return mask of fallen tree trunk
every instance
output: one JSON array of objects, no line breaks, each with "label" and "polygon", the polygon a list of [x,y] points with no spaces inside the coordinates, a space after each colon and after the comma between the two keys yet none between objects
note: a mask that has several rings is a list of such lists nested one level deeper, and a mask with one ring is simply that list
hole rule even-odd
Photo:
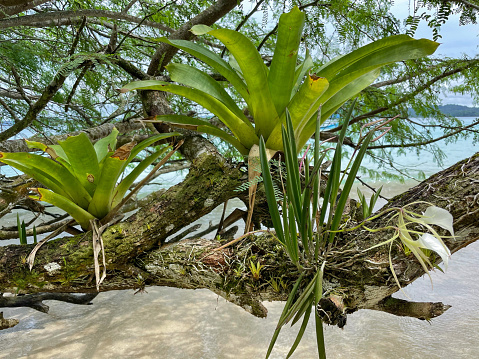
[{"label": "fallen tree trunk", "polygon": [[[100,289],[104,291],[131,288],[142,289],[146,286],[155,285],[185,288],[207,288],[241,306],[254,315],[265,316],[267,311],[260,302],[266,300],[285,300],[299,274],[272,233],[249,236],[231,246],[217,250],[224,243],[214,240],[192,239],[169,245],[164,243],[166,237],[207,212],[209,208],[238,195],[233,191],[241,182],[242,172],[228,165],[214,152],[204,151],[197,156],[185,181],[173,187],[127,220],[107,229],[104,234],[104,240],[108,274]],[[323,288],[326,297],[342,314],[368,308],[426,319],[439,315],[449,308],[441,303],[417,303],[413,306],[388,299],[399,289],[389,268],[388,245],[366,250],[390,237],[392,233],[359,230],[344,234],[338,238],[331,250],[324,255],[321,261],[326,260]],[[64,292],[81,293],[96,292],[93,276],[93,255],[90,233],[77,236],[50,241],[38,252],[33,270],[29,271],[24,262],[32,246],[9,246],[0,248],[0,292],[34,293],[39,292]],[[479,239],[479,153],[469,158],[433,176],[406,192],[392,199],[385,208],[400,207],[413,202],[424,201],[449,210],[453,216],[456,239],[446,239],[446,243],[452,253]],[[392,250],[392,262],[401,285],[405,286],[425,273],[413,255],[406,256],[400,245],[393,245]],[[367,225],[374,228],[384,227],[389,220],[389,216],[382,216]],[[249,267],[251,262],[263,264],[259,277],[253,275]],[[407,208],[421,214],[428,205],[417,203]]]}]

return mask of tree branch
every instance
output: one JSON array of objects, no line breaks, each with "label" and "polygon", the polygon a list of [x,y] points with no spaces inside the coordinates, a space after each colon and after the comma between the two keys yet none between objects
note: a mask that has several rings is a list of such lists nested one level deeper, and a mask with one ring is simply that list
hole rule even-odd
[{"label": "tree branch", "polygon": [[[419,94],[423,91],[430,88],[435,83],[455,74],[459,73],[471,67],[479,62],[479,60],[474,60],[466,65],[449,71],[444,72],[440,75],[436,76],[420,86],[417,87],[414,91],[410,92],[392,103],[361,115],[354,118],[349,122],[349,126],[350,125],[354,124],[364,119],[370,118],[378,114],[408,101],[413,98]],[[342,130],[342,124],[332,129],[326,130],[326,132],[336,132]]]},{"label": "tree branch", "polygon": [[[264,300],[284,300],[299,273],[283,251],[279,250],[276,238],[268,234],[246,238],[234,244],[216,251],[223,243],[216,241],[189,238],[174,245],[163,244],[165,239],[228,198],[239,195],[232,190],[237,187],[240,174],[220,160],[215,153],[203,152],[193,163],[185,182],[175,186],[145,206],[125,222],[110,227],[103,233],[109,273],[100,290],[136,288],[148,285],[158,285],[188,288],[208,288],[259,317],[267,314],[261,303]],[[377,309],[398,287],[389,268],[388,246],[373,247],[394,233],[384,232],[355,231],[343,234],[320,260],[326,260],[323,288],[327,290],[324,298],[334,298],[336,303],[342,303],[347,314],[362,309]],[[33,274],[21,265],[21,258],[27,255],[32,246],[14,246],[0,247],[0,291],[27,293],[43,290],[46,280],[50,291],[83,292],[94,290],[96,284],[90,280],[93,262],[90,233],[74,237],[64,238],[48,242],[37,255]],[[444,239],[452,253],[479,239],[479,204],[477,200],[479,189],[479,153],[431,177],[417,186],[391,200],[386,208],[400,207],[409,204],[408,210],[421,214],[427,205],[419,202],[424,200],[450,211],[454,219],[455,238]],[[422,266],[411,256],[406,256],[400,246],[391,246],[391,260],[401,286],[405,286],[424,274]],[[367,227],[375,229],[391,225],[389,215],[383,215],[370,222]],[[246,266],[250,260],[264,265],[259,279],[255,279]],[[276,291],[268,282],[273,278],[280,278],[289,285]],[[429,314],[414,315],[429,318]],[[435,258],[435,264],[440,263],[440,258]],[[17,283],[26,283],[20,289]],[[225,183],[228,178],[234,182]],[[68,258],[66,265],[62,258]]]},{"label": "tree branch", "polygon": [[[78,134],[81,132],[85,132],[91,141],[95,142],[100,139],[109,135],[113,129],[113,127],[116,127],[120,133],[126,133],[143,128],[143,125],[135,119],[132,119],[128,121],[114,124],[108,123],[95,127],[80,131],[76,131],[71,133],[49,137],[47,140],[52,143],[56,143],[59,141],[64,140],[69,136],[73,136]],[[23,139],[17,140],[8,140],[0,143],[0,151],[5,152],[29,152],[34,151],[28,147]],[[45,139],[41,139],[34,136],[29,140],[41,140],[45,141]]]},{"label": "tree branch", "polygon": [[[23,119],[17,122],[6,130],[0,133],[0,143],[17,134],[27,127],[35,120],[37,116],[45,107],[62,86],[65,80],[74,69],[72,68],[67,74],[56,74],[52,81],[47,86],[38,100],[32,105],[30,104],[29,109]],[[71,55],[74,51],[78,43],[78,39],[83,28],[85,21],[82,22],[70,50]],[[80,64],[75,68],[82,65]],[[1,22],[6,20],[2,20]]]},{"label": "tree branch", "polygon": [[412,302],[391,297],[387,297],[369,309],[386,312],[398,316],[414,317],[423,320],[429,320],[441,315],[451,307],[450,305],[445,305],[440,302]]},{"label": "tree branch", "polygon": [[0,19],[18,14],[34,8],[35,7],[50,1],[52,0],[36,0],[32,1],[28,0],[22,1],[14,0],[9,1],[12,5],[5,5],[8,1],[4,1],[0,2]]},{"label": "tree branch", "polygon": [[29,307],[44,313],[48,313],[50,307],[42,302],[45,300],[53,300],[76,304],[85,305],[93,304],[91,302],[99,293],[76,294],[66,293],[35,293],[33,294],[18,296],[0,296],[0,307]]},{"label": "tree branch", "polygon": [[471,8],[477,10],[479,10],[479,6],[468,1],[464,0],[450,0],[450,2],[457,3],[464,5],[466,7]]},{"label": "tree branch", "polygon": [[121,20],[133,23],[141,23],[145,26],[156,28],[169,33],[173,33],[173,30],[165,25],[150,21],[145,21],[141,18],[123,13],[106,10],[90,9],[86,9],[82,10],[49,12],[6,19],[0,21],[0,28],[6,28],[22,26],[31,27],[48,27],[62,25],[71,25],[71,20],[83,17],[106,18],[117,20]]},{"label": "tree branch", "polygon": [[369,146],[368,149],[374,149],[395,148],[399,147],[401,148],[416,147],[423,146],[434,143],[457,134],[475,126],[479,125],[479,121],[475,121],[469,125],[457,129],[457,130],[442,136],[426,141],[414,143],[400,144],[387,144],[383,145]]}]

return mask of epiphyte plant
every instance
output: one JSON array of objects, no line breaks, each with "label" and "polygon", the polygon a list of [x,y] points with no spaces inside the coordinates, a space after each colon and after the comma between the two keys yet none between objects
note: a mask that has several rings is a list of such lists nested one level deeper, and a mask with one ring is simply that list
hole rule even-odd
[{"label": "epiphyte plant", "polygon": [[0,161],[22,171],[42,184],[47,188],[31,188],[35,194],[31,198],[52,204],[70,214],[84,230],[90,229],[90,220],[102,219],[118,206],[134,181],[144,170],[166,151],[167,147],[155,152],[144,159],[127,175],[120,182],[119,180],[131,162],[142,150],[156,142],[180,134],[176,133],[160,134],[149,138],[137,144],[133,142],[128,143],[116,149],[118,131],[115,127],[110,135],[99,140],[93,145],[87,135],[83,132],[78,135],[69,137],[57,145],[48,145],[38,142],[26,140],[28,147],[41,150],[50,156],[50,158],[40,155],[26,152],[14,153],[0,152]]},{"label": "epiphyte plant", "polygon": [[[224,131],[203,119],[179,115],[163,115],[155,117],[157,121],[163,121],[179,127],[184,126],[219,137],[235,146],[241,154],[248,155],[254,145],[258,145],[260,136],[264,139],[267,148],[274,151],[283,150],[281,125],[285,124],[287,107],[291,117],[298,151],[315,132],[317,110],[322,107],[320,118],[321,124],[345,102],[371,84],[379,76],[381,67],[389,63],[422,57],[433,53],[439,44],[425,39],[416,40],[406,35],[392,36],[369,44],[325,64],[312,73],[313,61],[309,54],[298,65],[298,54],[300,50],[300,42],[306,15],[295,6],[289,13],[282,14],[279,21],[277,40],[271,66],[267,67],[253,43],[239,32],[227,29],[216,29],[203,25],[193,26],[191,30],[196,36],[211,35],[223,43],[230,52],[229,63],[212,51],[191,41],[160,38],[159,40],[186,52],[210,66],[227,80],[230,90],[235,91],[243,100],[238,104],[221,84],[205,72],[189,65],[172,63],[167,66],[171,80],[179,84],[153,80],[133,82],[123,87],[122,91],[139,90],[159,90],[183,96],[200,105],[219,118],[230,131]],[[252,116],[253,122],[243,112],[244,105]]]}]

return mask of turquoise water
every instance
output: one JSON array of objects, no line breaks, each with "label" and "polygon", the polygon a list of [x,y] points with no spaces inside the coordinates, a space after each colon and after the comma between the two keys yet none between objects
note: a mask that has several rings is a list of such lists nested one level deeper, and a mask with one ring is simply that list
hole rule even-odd
[{"label": "turquoise water", "polygon": [[[475,153],[479,151],[479,145],[473,141],[472,135],[467,139],[461,139],[456,142],[450,142],[446,139],[435,142],[433,145],[437,146],[444,152],[445,156],[441,165],[435,155],[427,149],[420,151],[420,155],[418,156],[415,148],[405,149],[401,152],[399,149],[394,151],[395,155],[394,160],[395,167],[401,170],[407,169],[411,170],[412,175],[417,175],[421,170],[428,177],[433,174],[471,156]],[[373,162],[366,159],[363,164],[367,168],[377,169],[379,165],[371,163]],[[477,120],[477,118],[469,117],[461,118],[466,126]],[[441,130],[436,130],[433,134],[438,137],[442,136]],[[415,119],[417,122],[421,122],[421,119]]]}]

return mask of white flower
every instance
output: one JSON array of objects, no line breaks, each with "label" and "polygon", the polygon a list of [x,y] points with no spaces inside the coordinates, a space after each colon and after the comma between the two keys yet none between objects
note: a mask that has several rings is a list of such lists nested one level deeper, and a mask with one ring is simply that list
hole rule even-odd
[{"label": "white flower", "polygon": [[450,250],[445,246],[443,242],[434,236],[428,233],[423,233],[417,241],[419,247],[428,249],[433,251],[437,253],[442,259],[445,265],[446,270],[447,269],[449,258],[451,255]]},{"label": "white flower", "polygon": [[431,206],[426,209],[423,215],[424,217],[421,218],[421,222],[429,224],[437,225],[438,226],[449,231],[452,236],[454,236],[453,223],[453,218],[451,214],[446,210],[435,206]]}]

